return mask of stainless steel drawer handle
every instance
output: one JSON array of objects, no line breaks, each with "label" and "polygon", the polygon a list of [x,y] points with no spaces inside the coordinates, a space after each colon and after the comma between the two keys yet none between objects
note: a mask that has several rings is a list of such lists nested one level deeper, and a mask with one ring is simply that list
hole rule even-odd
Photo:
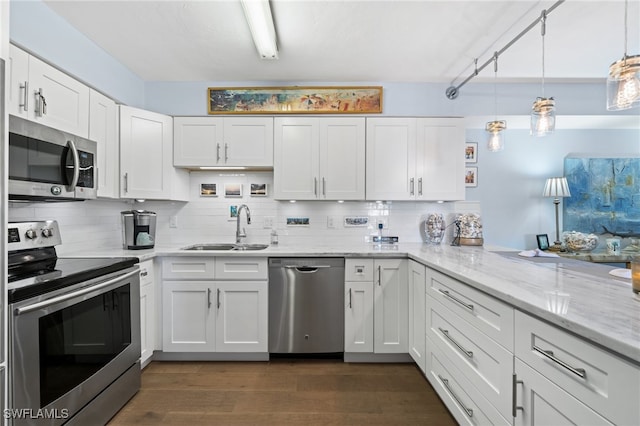
[{"label": "stainless steel drawer handle", "polygon": [[216,163],[219,163],[220,161],[220,145],[218,142],[216,145]]},{"label": "stainless steel drawer handle", "polygon": [[572,366],[556,357],[554,355],[553,351],[548,350],[544,350],[535,345],[534,345],[532,349],[550,360],[558,364],[564,368],[583,379],[586,377],[586,373],[585,369],[572,367]]},{"label": "stainless steel drawer handle", "polygon": [[449,393],[457,403],[466,413],[470,418],[473,417],[473,410],[469,408],[467,408],[453,391],[449,385],[448,381],[449,380],[442,377],[442,376],[438,374],[438,377],[441,381]]},{"label": "stainless steel drawer handle", "polygon": [[209,288],[207,288],[207,296],[208,308],[211,308],[211,289]]},{"label": "stainless steel drawer handle", "polygon": [[29,87],[29,82],[25,80],[24,84],[20,84],[20,90],[24,89],[23,101],[24,102],[18,105],[23,108],[23,111],[28,111]]},{"label": "stainless steel drawer handle", "polygon": [[524,410],[524,406],[518,406],[517,403],[517,385],[520,384],[524,384],[523,380],[518,380],[516,374],[512,374],[512,415],[514,418],[517,417],[517,411],[520,410]]},{"label": "stainless steel drawer handle", "polygon": [[472,311],[474,310],[474,305],[470,304],[468,304],[452,295],[451,295],[449,291],[447,290],[438,289],[438,291],[444,295],[449,298],[466,308]]},{"label": "stainless steel drawer handle", "polygon": [[219,289],[217,289],[217,309],[220,309],[220,298],[221,290]]},{"label": "stainless steel drawer handle", "polygon": [[438,327],[439,331],[450,341],[462,351],[468,358],[472,358],[473,356],[473,352],[467,350],[454,339],[450,336],[448,330],[445,330],[440,327]]},{"label": "stainless steel drawer handle", "polygon": [[352,290],[350,287],[349,292],[349,308],[352,309]]}]

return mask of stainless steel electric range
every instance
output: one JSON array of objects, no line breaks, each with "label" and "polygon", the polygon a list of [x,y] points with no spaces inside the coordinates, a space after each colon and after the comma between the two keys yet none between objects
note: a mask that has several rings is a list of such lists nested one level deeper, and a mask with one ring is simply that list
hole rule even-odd
[{"label": "stainless steel electric range", "polygon": [[16,424],[104,424],[140,389],[140,345],[139,270],[137,258],[58,258],[54,247],[62,243],[57,221],[8,223],[8,249],[9,357],[9,409],[5,414]]}]

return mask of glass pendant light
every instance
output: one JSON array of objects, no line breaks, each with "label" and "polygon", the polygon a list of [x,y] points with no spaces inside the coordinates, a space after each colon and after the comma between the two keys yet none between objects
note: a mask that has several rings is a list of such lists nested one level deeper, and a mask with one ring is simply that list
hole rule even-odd
[{"label": "glass pendant light", "polygon": [[487,133],[487,149],[491,152],[496,152],[504,150],[505,138],[504,131],[506,128],[506,121],[502,120],[497,120],[497,92],[496,85],[498,64],[497,66],[498,53],[494,52],[494,84],[495,120],[486,123],[485,129]]},{"label": "glass pendant light", "polygon": [[628,0],[625,0],[625,20],[624,24],[625,38],[624,54],[622,59],[612,64],[609,69],[609,74],[607,80],[607,110],[613,111],[629,109],[640,106],[640,55],[627,56],[627,36],[628,30],[627,26],[628,16]]},{"label": "glass pendant light", "polygon": [[553,97],[544,98],[545,75],[545,41],[544,37],[546,32],[546,16],[547,12],[545,9],[541,15],[542,55],[542,97],[537,97],[532,106],[530,132],[531,135],[542,137],[555,131],[555,102]]}]

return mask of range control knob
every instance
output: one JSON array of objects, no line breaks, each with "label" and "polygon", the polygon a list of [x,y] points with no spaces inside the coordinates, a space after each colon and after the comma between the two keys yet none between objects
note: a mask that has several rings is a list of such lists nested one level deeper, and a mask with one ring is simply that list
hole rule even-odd
[{"label": "range control knob", "polygon": [[25,234],[26,238],[29,239],[34,239],[38,236],[37,235],[36,231],[32,229],[28,229]]},{"label": "range control knob", "polygon": [[50,228],[43,228],[41,232],[43,237],[48,238],[53,236],[53,230]]}]

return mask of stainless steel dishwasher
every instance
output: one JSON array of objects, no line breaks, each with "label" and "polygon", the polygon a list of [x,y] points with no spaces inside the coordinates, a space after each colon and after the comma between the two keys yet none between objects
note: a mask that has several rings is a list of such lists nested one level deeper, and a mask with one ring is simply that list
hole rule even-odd
[{"label": "stainless steel dishwasher", "polygon": [[275,354],[313,354],[344,353],[344,258],[269,258],[269,352]]}]

